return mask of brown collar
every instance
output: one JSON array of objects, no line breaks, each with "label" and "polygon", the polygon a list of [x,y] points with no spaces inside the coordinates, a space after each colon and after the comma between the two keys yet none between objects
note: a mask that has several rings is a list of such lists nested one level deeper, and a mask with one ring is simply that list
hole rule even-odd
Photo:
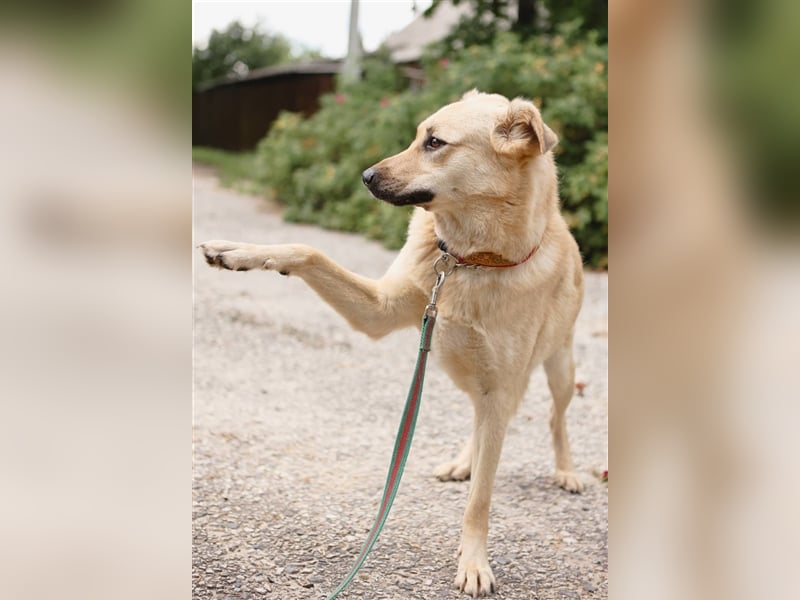
[{"label": "brown collar", "polygon": [[517,266],[529,260],[538,251],[538,246],[535,246],[525,258],[518,262],[510,261],[500,255],[490,252],[479,252],[471,254],[465,257],[458,256],[449,251],[446,244],[443,240],[439,239],[437,244],[439,249],[453,257],[456,261],[457,265],[475,267],[486,267],[507,268]]}]

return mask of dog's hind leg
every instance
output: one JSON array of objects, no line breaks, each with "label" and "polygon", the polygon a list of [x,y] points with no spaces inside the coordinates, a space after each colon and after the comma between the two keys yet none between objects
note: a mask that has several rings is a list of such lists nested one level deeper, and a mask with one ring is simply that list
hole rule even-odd
[{"label": "dog's hind leg", "polygon": [[433,474],[441,481],[462,481],[468,479],[470,476],[472,464],[472,450],[473,442],[471,436],[458,455],[454,460],[443,463],[437,467]]},{"label": "dog's hind leg", "polygon": [[555,454],[556,470],[556,481],[559,486],[571,492],[582,492],[583,486],[575,474],[565,422],[565,412],[573,396],[575,381],[574,375],[575,368],[572,350],[572,336],[570,336],[568,343],[545,361],[544,366],[549,386],[553,399],[550,421],[550,426]]}]

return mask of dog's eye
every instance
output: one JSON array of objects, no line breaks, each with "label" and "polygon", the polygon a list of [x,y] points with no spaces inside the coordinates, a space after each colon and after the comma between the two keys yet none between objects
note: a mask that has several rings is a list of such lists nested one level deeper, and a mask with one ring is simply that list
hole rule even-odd
[{"label": "dog's eye", "polygon": [[426,144],[426,148],[433,150],[439,149],[447,143],[438,138],[431,136],[428,140]]}]

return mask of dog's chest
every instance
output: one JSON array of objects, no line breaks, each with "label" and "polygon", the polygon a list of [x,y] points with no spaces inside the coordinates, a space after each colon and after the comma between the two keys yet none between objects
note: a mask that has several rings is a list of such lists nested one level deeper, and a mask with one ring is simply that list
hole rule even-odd
[{"label": "dog's chest", "polygon": [[511,294],[513,287],[492,272],[459,270],[447,277],[439,293],[438,305],[441,316],[451,322],[480,329],[491,325],[495,327],[506,320],[507,315],[519,313],[521,301],[520,294]]},{"label": "dog's chest", "polygon": [[531,313],[532,303],[525,293],[513,292],[514,286],[506,284],[500,277],[480,271],[453,273],[441,289],[438,303],[439,315],[435,338],[439,337],[437,347],[444,353],[475,354],[473,359],[478,361],[487,359],[486,354],[495,355],[500,347],[520,351],[530,346],[537,327],[536,320]]}]

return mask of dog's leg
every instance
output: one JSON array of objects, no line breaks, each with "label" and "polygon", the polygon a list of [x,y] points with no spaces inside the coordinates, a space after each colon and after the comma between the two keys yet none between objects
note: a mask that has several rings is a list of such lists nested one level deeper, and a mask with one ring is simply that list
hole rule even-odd
[{"label": "dog's leg", "polygon": [[555,455],[556,469],[556,481],[559,486],[571,492],[582,492],[583,486],[575,474],[565,422],[565,412],[573,396],[575,381],[574,375],[575,369],[570,336],[569,343],[543,362],[553,400],[551,412],[550,425]]},{"label": "dog's leg", "polygon": [[470,437],[458,455],[454,460],[443,463],[437,467],[433,474],[441,481],[463,481],[470,477],[472,462],[472,452],[473,442]]},{"label": "dog's leg", "polygon": [[276,245],[262,245],[214,240],[199,245],[209,265],[238,272],[257,269],[276,271],[283,275],[296,275],[303,279],[314,291],[348,321],[353,328],[374,337],[380,337],[402,327],[418,325],[427,299],[421,291],[407,281],[397,277],[385,277],[377,281],[352,273],[315,249],[303,244]]},{"label": "dog's leg", "polygon": [[495,398],[493,394],[488,394],[474,403],[475,409],[472,442],[472,462],[471,485],[464,516],[459,563],[455,583],[458,588],[474,597],[483,596],[494,592],[495,580],[488,559],[487,546],[489,511],[492,491],[506,431],[510,416],[503,409],[504,404],[501,398]]}]

